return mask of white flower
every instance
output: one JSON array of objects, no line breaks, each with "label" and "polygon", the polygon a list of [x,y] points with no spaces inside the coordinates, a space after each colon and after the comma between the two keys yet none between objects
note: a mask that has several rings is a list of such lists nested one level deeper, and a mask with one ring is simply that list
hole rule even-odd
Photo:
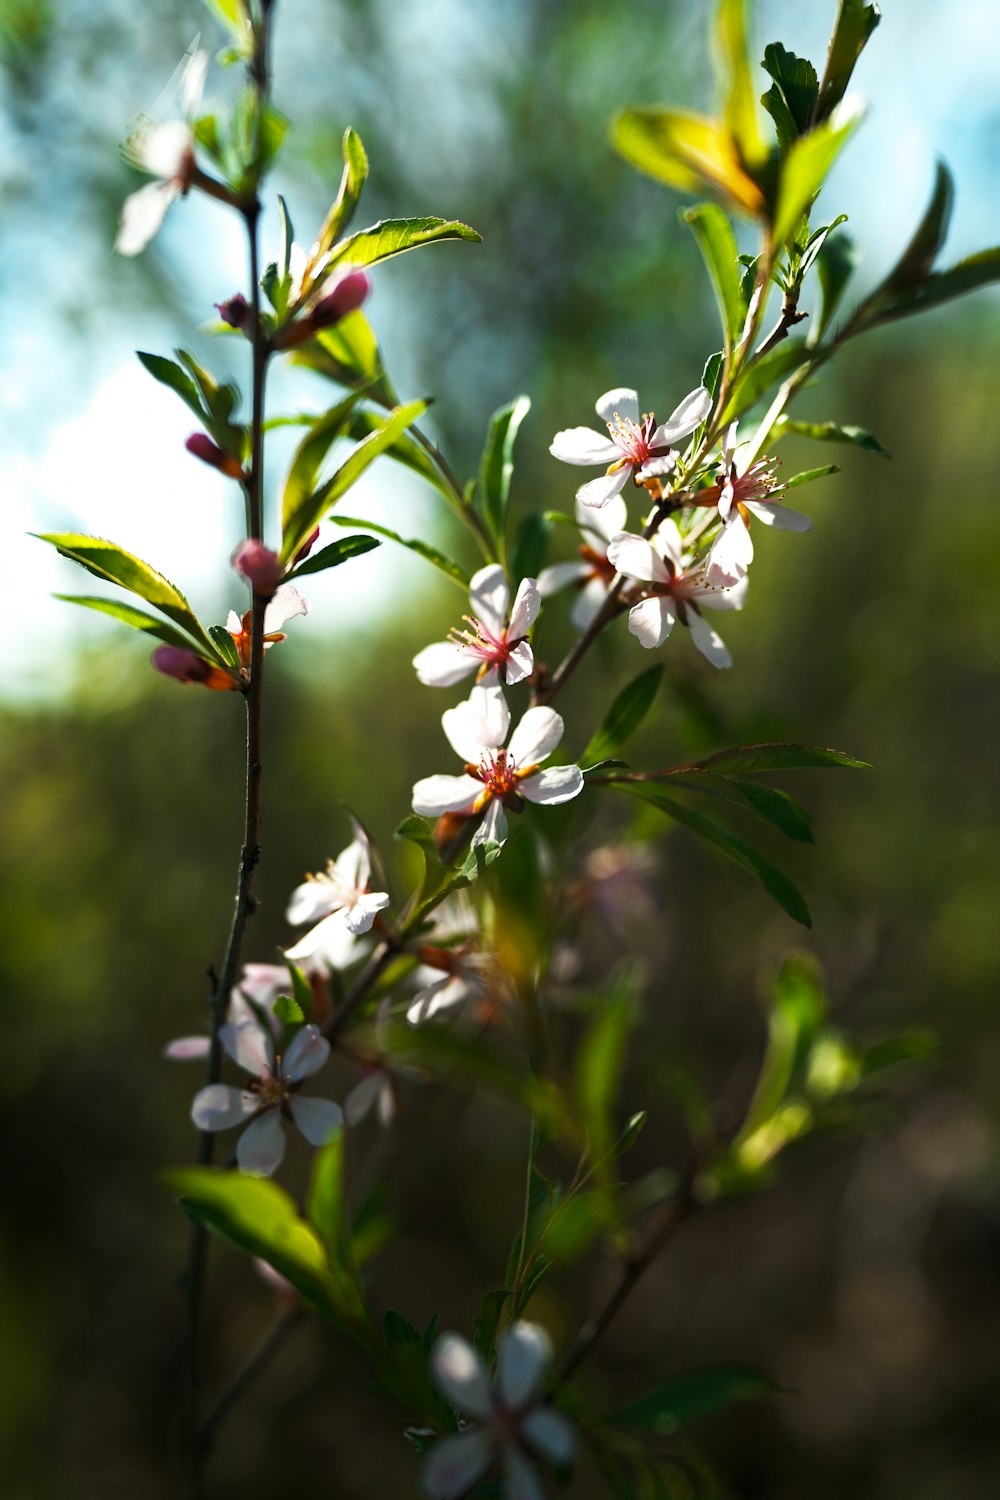
[{"label": "white flower", "polygon": [[780,503],[783,487],[776,483],[775,461],[765,458],[753,462],[743,473],[738,473],[735,461],[737,422],[732,422],[725,435],[719,480],[718,512],[724,523],[707,556],[705,566],[708,581],[715,587],[724,587],[737,583],[746,573],[755,554],[748,523],[750,514],[777,530],[785,529],[803,532],[811,530],[813,523],[808,517]]},{"label": "white flower", "polygon": [[475,686],[468,700],[445,712],[441,722],[449,742],[465,763],[464,776],[433,775],[414,784],[412,806],[416,813],[434,818],[448,813],[469,817],[484,815],[472,841],[474,845],[504,841],[508,832],[505,810],[523,811],[524,801],[557,805],[573,798],[583,790],[583,776],[578,766],[558,766],[540,770],[540,763],[552,753],[564,733],[563,719],[548,707],[528,708],[504,749],[510,722],[509,711],[498,686]]},{"label": "white flower", "polygon": [[601,508],[622,491],[630,477],[638,481],[669,474],[676,465],[676,456],[669,451],[679,440],[689,435],[705,421],[712,409],[712,398],[702,386],[687,395],[666,422],[657,426],[652,412],[640,415],[637,393],[629,388],[614,389],[601,396],[596,404],[597,415],[608,425],[609,439],[591,428],[579,427],[563,430],[556,434],[549,451],[559,460],[576,465],[608,465],[604,475],[581,486],[576,493],[578,500],[586,506]]},{"label": "white flower", "polygon": [[[310,603],[292,584],[282,584],[265,607],[264,618],[264,651],[269,650],[273,645],[284,641],[286,636],[281,627],[294,617],[307,615],[311,607]],[[252,608],[241,616],[231,610],[227,616],[226,629],[232,637],[243,673],[249,674],[252,646]]]},{"label": "white flower", "polygon": [[432,1500],[457,1500],[496,1463],[503,1467],[503,1500],[545,1500],[534,1462],[540,1458],[564,1468],[573,1460],[577,1439],[575,1428],[565,1415],[539,1400],[551,1356],[551,1343],[543,1328],[529,1322],[518,1322],[500,1340],[495,1379],[491,1387],[488,1371],[478,1352],[462,1337],[448,1333],[437,1340],[431,1355],[432,1370],[438,1386],[461,1415],[473,1419],[456,1435],[439,1439],[426,1456],[422,1476],[423,1492]]},{"label": "white flower", "polygon": [[309,936],[312,940],[308,951],[315,952],[329,934],[325,927],[345,929],[354,936],[369,932],[378,913],[391,903],[388,893],[370,891],[371,862],[369,843],[362,826],[353,817],[351,821],[355,836],[350,845],[334,860],[329,861],[325,872],[311,875],[292,892],[285,918],[294,925],[312,923],[319,924]]},{"label": "white flower", "polygon": [[689,572],[690,560],[684,556],[680,533],[673,519],[666,519],[650,540],[628,533],[618,535],[609,546],[609,558],[624,576],[652,586],[643,591],[645,596],[630,609],[629,630],[645,648],[656,648],[666,640],[678,618],[689,628],[695,645],[715,667],[731,667],[732,659],[720,637],[704,618],[702,609],[741,609],[744,603],[746,588],[745,576],[732,586],[712,586],[701,569]]},{"label": "white flower", "polygon": [[282,1162],[286,1145],[281,1117],[289,1116],[312,1146],[326,1145],[343,1125],[343,1111],[332,1100],[300,1097],[298,1090],[302,1081],[323,1066],[329,1056],[330,1044],[313,1025],[301,1027],[283,1057],[276,1054],[274,1040],[269,1030],[256,1021],[225,1025],[219,1034],[227,1054],[250,1076],[242,1089],[220,1084],[209,1085],[196,1094],[190,1114],[199,1130],[214,1132],[251,1122],[238,1141],[236,1156],[240,1170],[250,1175],[270,1176]]},{"label": "white flower", "polygon": [[414,976],[420,987],[407,1009],[406,1018],[411,1025],[416,1025],[463,1005],[468,1001],[485,997],[492,987],[489,973],[494,964],[489,955],[445,949],[434,949],[426,944],[419,952],[424,961],[416,970]]},{"label": "white flower", "polygon": [[[352,1129],[374,1109],[380,1125],[387,1130],[394,1123],[397,1112],[397,1094],[395,1082],[390,1069],[384,1061],[376,1061],[366,1067],[364,1076],[346,1096],[344,1106],[346,1121]],[[383,1053],[387,1044],[386,1034],[390,1011],[390,997],[386,996],[379,1005],[374,1028],[376,1041]]]},{"label": "white flower", "polygon": [[583,541],[579,549],[580,561],[553,564],[543,569],[537,580],[540,595],[544,599],[573,584],[579,591],[570,616],[572,623],[581,631],[587,629],[603,604],[616,572],[607,555],[607,547],[612,538],[627,528],[627,507],[623,495],[614,496],[601,508],[596,510],[576,499],[576,517],[581,529]]},{"label": "white flower", "polygon": [[423,649],[413,660],[419,680],[427,686],[449,687],[477,670],[482,678],[492,671],[500,672],[509,686],[530,677],[534,666],[532,649],[526,638],[538,612],[541,597],[534,579],[523,579],[519,585],[508,620],[509,591],[501,565],[495,564],[480,569],[470,581],[470,615],[465,617],[466,630],[452,630],[450,640],[435,643]]},{"label": "white flower", "polygon": [[158,231],[172,202],[189,191],[196,171],[194,152],[195,140],[191,121],[201,99],[209,60],[207,51],[194,51],[183,66],[180,88],[184,119],[140,127],[129,141],[126,154],[134,165],[158,179],[128,196],[123,205],[115,248],[121,255],[134,256],[141,252]]}]

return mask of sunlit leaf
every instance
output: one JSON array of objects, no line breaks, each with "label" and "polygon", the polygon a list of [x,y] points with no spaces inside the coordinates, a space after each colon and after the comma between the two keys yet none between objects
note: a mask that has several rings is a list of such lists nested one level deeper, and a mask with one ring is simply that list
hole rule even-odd
[{"label": "sunlit leaf", "polygon": [[839,466],[831,464],[800,472],[788,479],[781,485],[782,490],[790,490],[830,475],[839,472]]},{"label": "sunlit leaf", "polygon": [[57,593],[54,597],[64,602],[70,602],[110,616],[136,629],[182,649],[191,650],[195,645],[190,636],[184,634],[164,621],[119,601],[95,596],[78,596]]},{"label": "sunlit leaf", "polygon": [[150,374],[158,381],[174,391],[199,418],[203,422],[207,421],[208,413],[195,383],[185,370],[173,361],[159,355],[137,350],[137,357]]},{"label": "sunlit leaf", "polygon": [[843,98],[858,59],[880,19],[878,5],[860,0],[841,0],[832,35],[819,96],[814,112],[814,120],[818,123],[827,119]]},{"label": "sunlit leaf", "polygon": [[745,319],[747,308],[742,292],[736,240],[730,222],[720,207],[713,204],[701,204],[681,211],[680,218],[691,228],[708,270],[719,309],[727,349],[731,349],[739,340]]},{"label": "sunlit leaf", "polygon": [[859,426],[832,422],[809,422],[793,420],[785,418],[778,424],[777,431],[781,433],[791,433],[820,441],[850,443],[888,458],[889,454],[873,435],[865,429]]},{"label": "sunlit leaf", "polygon": [[715,17],[715,42],[720,61],[724,95],[724,120],[744,160],[751,164],[759,162],[766,154],[759,128],[747,33],[747,0],[718,0]]},{"label": "sunlit leaf", "polygon": [[731,134],[719,122],[693,113],[656,107],[626,110],[612,121],[612,142],[621,155],[634,166],[663,182],[682,191],[697,194],[707,190],[721,195],[737,209],[752,216],[763,217],[766,203],[760,188],[746,172]]},{"label": "sunlit leaf", "polygon": [[329,265],[349,264],[361,266],[368,266],[422,245],[455,240],[481,243],[481,236],[469,226],[458,221],[432,217],[384,220],[349,237],[333,250]]},{"label": "sunlit leaf", "polygon": [[362,535],[348,537],[328,545],[316,553],[311,555],[288,576],[294,578],[327,570],[340,565],[353,557],[362,555],[382,545],[378,538]]},{"label": "sunlit leaf", "polygon": [[296,539],[295,545],[287,547],[284,556],[292,556],[313,527],[302,528],[299,522],[300,513],[308,507],[316,486],[319,472],[330,450],[339,437],[345,434],[350,417],[359,398],[359,393],[353,393],[313,421],[310,430],[302,440],[292,457],[282,494],[282,525],[283,535],[294,532]]},{"label": "sunlit leaf", "polygon": [[399,544],[420,556],[464,589],[468,589],[469,582],[468,575],[451,559],[421,538],[405,538],[388,528],[364,518],[333,515],[329,519],[335,524],[342,526],[358,526],[363,527]]},{"label": "sunlit leaf", "polygon": [[327,215],[319,232],[314,249],[317,257],[331,248],[346,229],[356,209],[368,172],[368,158],[360,137],[350,126],[346,128],[342,143],[344,166],[337,196]]},{"label": "sunlit leaf", "polygon": [[837,156],[861,120],[863,111],[858,107],[842,106],[833,117],[812,129],[793,144],[782,164],[772,230],[775,246],[782,247],[788,242],[803,215],[807,214]]},{"label": "sunlit leaf", "polygon": [[530,398],[523,395],[496,411],[491,417],[486,440],[480,461],[477,485],[477,501],[494,537],[499,540],[505,535],[506,516],[514,465],[513,452],[518,431],[531,406]]},{"label": "sunlit leaf", "polygon": [[773,80],[772,86],[762,97],[761,102],[774,121],[781,155],[786,155],[796,139],[808,129],[812,112],[819,94],[819,83],[815,70],[809,61],[797,56],[779,43],[771,43],[764,49],[763,66]]}]

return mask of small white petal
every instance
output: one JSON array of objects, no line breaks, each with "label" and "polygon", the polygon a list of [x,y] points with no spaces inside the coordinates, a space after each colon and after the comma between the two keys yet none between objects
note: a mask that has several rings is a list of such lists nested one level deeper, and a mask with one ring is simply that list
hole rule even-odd
[{"label": "small white petal", "polygon": [[158,181],[147,185],[128,196],[123,203],[114,249],[120,254],[131,257],[140,254],[160,228],[171,204],[178,194],[176,187],[170,182]]},{"label": "small white petal", "polygon": [[282,584],[277,590],[265,609],[264,620],[264,632],[269,633],[280,631],[284,624],[293,618],[306,615],[311,607],[309,601],[291,584]]},{"label": "small white petal", "polygon": [[604,466],[617,460],[621,455],[617,447],[608,437],[590,428],[581,426],[557,432],[548,451],[560,461],[581,466],[599,465]]},{"label": "small white petal", "polygon": [[220,1039],[225,1050],[241,1069],[254,1076],[261,1077],[272,1072],[274,1067],[274,1051],[271,1035],[255,1020],[239,1024],[226,1024],[220,1030]]},{"label": "small white petal", "polygon": [[[437,977],[433,983],[427,985],[417,993],[406,1012],[406,1019],[412,1025],[418,1025],[444,1011],[454,1008],[463,1003],[470,993],[470,986],[458,975],[443,974]],[[437,974],[435,970],[423,970],[428,973]]]},{"label": "small white petal", "polygon": [[442,727],[452,747],[464,762],[478,764],[484,749],[494,749],[505,742],[509,728],[510,720],[509,710],[494,672],[480,685],[474,687],[468,699],[442,714]]},{"label": "small white petal", "polygon": [[645,649],[656,649],[668,638],[676,618],[676,608],[673,599],[668,597],[654,597],[639,602],[630,609],[628,627],[629,631]]},{"label": "small white petal", "polygon": [[722,485],[718,502],[718,513],[724,522],[728,522],[735,499],[734,485],[731,479],[727,479]]},{"label": "small white petal", "polygon": [[370,1111],[377,1101],[381,1085],[381,1075],[377,1072],[373,1072],[361,1080],[347,1095],[344,1102],[344,1113],[348,1127],[353,1128],[359,1124]]},{"label": "small white petal", "polygon": [[458,1334],[446,1333],[437,1339],[431,1354],[431,1367],[436,1381],[443,1393],[459,1412],[467,1416],[482,1417],[489,1415],[492,1409],[489,1377],[484,1361],[472,1345]]},{"label": "small white petal", "polygon": [[687,611],[687,621],[694,644],[712,665],[720,669],[732,667],[732,658],[720,636],[704,618],[692,608]]},{"label": "small white petal", "polygon": [[662,478],[670,476],[677,467],[677,455],[672,452],[667,454],[651,458],[636,471],[635,478],[643,481],[649,478]]},{"label": "small white petal", "polygon": [[708,608],[718,610],[740,610],[744,607],[748,586],[748,579],[745,574],[735,585],[721,587],[709,587],[693,589],[684,596],[691,599],[701,608]]},{"label": "small white petal", "polygon": [[639,422],[640,412],[637,391],[631,388],[614,388],[603,394],[594,405],[599,418],[606,423],[610,422],[617,416],[630,421]]},{"label": "small white petal", "polygon": [[334,863],[332,874],[336,883],[346,892],[363,890],[369,882],[371,870],[370,854],[367,837],[356,821],[352,819],[357,836],[338,856]]},{"label": "small white petal", "polygon": [[414,812],[425,817],[438,817],[446,813],[458,813],[471,814],[475,803],[483,788],[483,783],[468,776],[433,775],[417,782],[412,789],[412,807]]},{"label": "small white petal", "polygon": [[473,672],[478,664],[477,658],[450,641],[435,642],[423,649],[414,657],[412,662],[420,682],[425,685],[437,687],[451,686]]},{"label": "small white petal", "polygon": [[550,1407],[540,1407],[528,1413],[521,1422],[521,1433],[535,1451],[555,1465],[565,1467],[571,1462],[576,1451],[578,1438],[577,1430],[568,1417]]},{"label": "small white petal", "polygon": [[502,800],[493,797],[486,808],[484,816],[471,841],[473,847],[488,843],[504,844],[508,833],[508,824]]},{"label": "small white petal", "polygon": [[560,715],[549,707],[534,707],[526,711],[511,737],[508,754],[518,768],[537,764],[546,758],[557,746],[564,732],[564,722]]},{"label": "small white petal", "polygon": [[515,1411],[522,1409],[537,1394],[552,1356],[551,1340],[545,1330],[537,1324],[519,1321],[513,1325],[500,1341],[496,1376],[498,1393],[506,1408]]},{"label": "small white petal", "polygon": [[504,1472],[502,1491],[503,1500],[545,1500],[545,1490],[535,1469],[518,1447],[510,1443],[504,1446],[502,1461]]},{"label": "small white petal", "polygon": [[652,540],[652,544],[661,557],[670,561],[676,571],[681,571],[683,552],[683,541],[678,527],[674,519],[669,517],[661,522]]},{"label": "small white petal", "polygon": [[164,1050],[163,1055],[167,1060],[181,1061],[194,1060],[207,1057],[210,1050],[210,1039],[204,1035],[197,1035],[178,1038],[168,1043]]},{"label": "small white petal", "polygon": [[753,560],[754,548],[748,529],[739,513],[734,511],[729,521],[714,541],[706,559],[705,567],[708,580],[713,586],[723,586],[735,584],[743,577]]},{"label": "small white petal", "polygon": [[186,116],[192,115],[200,103],[204,88],[209,61],[209,53],[204,50],[197,50],[190,57],[185,67],[181,82],[181,103]]},{"label": "small white petal", "polygon": [[293,925],[317,922],[342,906],[341,894],[328,879],[316,879],[302,883],[291,894],[285,915],[288,922]]},{"label": "small white petal", "polygon": [[813,529],[813,523],[810,518],[780,503],[774,503],[746,501],[746,508],[765,524],[779,530],[789,530],[801,532],[807,532]]},{"label": "small white petal", "polygon": [[599,509],[607,505],[615,496],[620,494],[631,475],[631,468],[625,464],[611,473],[603,475],[579,487],[576,493],[576,500],[581,504],[593,509]]},{"label": "small white petal", "polygon": [[349,932],[342,917],[335,913],[322,921],[299,939],[297,943],[285,950],[289,960],[306,973],[324,978],[328,977],[331,969],[341,970],[358,960],[366,951],[366,945],[360,942]]},{"label": "small white petal", "polygon": [[287,966],[283,964],[247,963],[243,967],[238,987],[233,993],[228,1019],[235,1022],[242,1018],[249,1019],[249,1015],[239,1015],[239,1002],[245,996],[268,1010],[280,993],[288,994],[291,980]]},{"label": "small white petal", "polygon": [[431,1500],[457,1500],[487,1471],[492,1458],[492,1448],[486,1436],[480,1431],[473,1430],[439,1439],[425,1457],[421,1479],[424,1494]]},{"label": "small white petal", "polygon": [[510,638],[526,635],[534,623],[540,609],[541,597],[537,581],[531,578],[524,578],[519,584],[510,616],[508,634]]},{"label": "small white petal", "polygon": [[607,555],[612,565],[625,576],[641,581],[670,582],[671,574],[655,547],[646,539],[632,533],[620,533],[609,542]]},{"label": "small white petal", "polygon": [[470,581],[470,613],[484,624],[494,635],[499,636],[505,625],[510,595],[502,567],[498,564],[491,564],[477,571]]},{"label": "small white petal", "polygon": [[534,803],[556,805],[572,799],[581,793],[584,787],[584,780],[580,767],[573,765],[546,768],[532,776],[518,782],[518,789],[526,799]]},{"label": "small white petal", "polygon": [[305,1025],[298,1031],[281,1062],[282,1075],[294,1082],[298,1082],[318,1071],[326,1062],[330,1052],[330,1044],[314,1025]]},{"label": "small white petal", "polygon": [[344,1112],[338,1104],[327,1099],[298,1096],[292,1096],[289,1106],[294,1123],[310,1145],[320,1148],[336,1138],[343,1126]]},{"label": "small white petal", "polygon": [[607,596],[607,586],[601,578],[594,578],[589,581],[579,593],[570,615],[571,622],[581,632],[588,628],[602,607]]},{"label": "small white petal", "polygon": [[376,915],[390,905],[390,896],[384,892],[365,892],[358,895],[357,899],[344,909],[343,918],[348,930],[356,936],[366,933],[372,928]]},{"label": "small white petal", "polygon": [[191,148],[191,131],[183,121],[174,120],[140,129],[130,142],[128,153],[139,167],[160,179],[167,181],[179,177],[184,168]]},{"label": "small white petal", "polygon": [[706,420],[712,409],[712,398],[704,387],[699,386],[685,397],[664,424],[657,428],[653,436],[652,446],[661,446],[670,445],[691,433]]},{"label": "small white petal", "polygon": [[531,645],[525,639],[511,651],[504,668],[506,685],[512,686],[529,678],[534,670],[534,659]]},{"label": "small white petal", "polygon": [[220,1084],[213,1084],[201,1089],[193,1101],[191,1115],[193,1122],[200,1130],[214,1132],[231,1128],[245,1122],[248,1116],[256,1112],[260,1104],[257,1096],[246,1091]]},{"label": "small white petal", "polygon": [[237,1143],[236,1153],[238,1167],[244,1174],[258,1176],[270,1176],[280,1166],[285,1154],[286,1142],[280,1116],[276,1110],[269,1110],[250,1124]]},{"label": "small white petal", "polygon": [[539,592],[542,598],[547,598],[572,584],[588,577],[590,570],[585,562],[565,562],[551,565],[543,569],[540,573],[537,582]]},{"label": "small white petal", "polygon": [[242,632],[242,621],[240,616],[235,611],[230,610],[227,617],[226,626],[227,631],[236,637],[240,636]]}]

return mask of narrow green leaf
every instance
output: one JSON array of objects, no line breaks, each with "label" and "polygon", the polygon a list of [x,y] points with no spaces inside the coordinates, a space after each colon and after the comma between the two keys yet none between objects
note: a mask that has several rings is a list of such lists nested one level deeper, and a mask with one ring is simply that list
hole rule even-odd
[{"label": "narrow green leaf", "polygon": [[812,129],[793,144],[782,165],[772,230],[775,245],[782,248],[789,241],[803,215],[808,215],[810,208],[835,160],[862,118],[861,108],[844,106],[830,119]]},{"label": "narrow green leaf", "polygon": [[356,209],[369,169],[368,159],[360,136],[349,126],[345,131],[342,143],[344,166],[337,197],[330,209],[317,237],[317,253],[322,254],[331,248],[346,229]]},{"label": "narrow green leaf", "polygon": [[583,753],[581,763],[591,767],[593,762],[603,762],[621,748],[643,723],[655,700],[662,676],[663,666],[660,662],[642,671],[616,696],[605,718]]},{"label": "narrow green leaf", "polygon": [[332,515],[328,518],[335,524],[341,526],[358,526],[363,527],[399,544],[421,556],[454,582],[467,591],[469,586],[468,575],[452,560],[421,538],[405,538],[388,528],[364,518]]},{"label": "narrow green leaf", "polygon": [[789,490],[828,476],[839,471],[839,466],[832,464],[801,472],[785,481],[781,488],[783,490]]},{"label": "narrow green leaf", "polygon": [[384,368],[377,340],[362,310],[358,309],[341,320],[336,326],[322,331],[314,338],[293,350],[289,356],[291,363],[309,368],[341,385],[361,391],[375,399],[393,405],[395,397]]},{"label": "narrow green leaf", "polygon": [[514,579],[537,578],[545,563],[551,528],[551,523],[545,514],[533,510],[522,519],[519,525],[511,559],[511,574]]},{"label": "narrow green leaf", "polygon": [[282,277],[287,278],[290,273],[291,252],[294,241],[294,226],[284,197],[279,194],[278,199],[281,237],[280,242],[279,263]]},{"label": "narrow green leaf", "polygon": [[820,423],[791,420],[786,418],[780,422],[778,429],[780,433],[791,433],[820,441],[851,443],[868,451],[877,453],[888,458],[891,456],[871,433],[859,426],[838,424],[830,421]]},{"label": "narrow green leaf", "polygon": [[857,265],[858,255],[854,242],[848,234],[841,232],[824,241],[817,260],[817,270],[821,292],[821,310],[816,326],[816,339],[822,337],[830,326],[843,298],[844,293]]},{"label": "narrow green leaf", "polygon": [[778,771],[837,767],[870,769],[870,765],[837,750],[791,743],[774,742],[726,749],[715,753],[695,764],[699,767],[719,771],[727,775],[741,775]]},{"label": "narrow green leaf", "polygon": [[764,49],[763,66],[774,82],[770,90],[762,96],[761,102],[775,123],[779,147],[782,155],[786,155],[796,139],[807,131],[819,92],[819,82],[814,68],[808,60],[798,57],[779,43],[771,43]]},{"label": "narrow green leaf", "polygon": [[933,273],[917,284],[885,298],[874,299],[869,314],[862,313],[862,326],[867,327],[925,311],[985,286],[1000,281],[1000,246],[974,254],[949,269]]},{"label": "narrow green leaf", "polygon": [[311,555],[290,574],[288,578],[297,578],[307,574],[317,573],[340,565],[355,556],[362,555],[380,546],[381,542],[376,537],[357,535],[348,537],[328,545],[315,554]]},{"label": "narrow green leaf", "polygon": [[736,239],[728,218],[717,205],[704,203],[680,211],[680,218],[691,228],[708,270],[718,306],[727,350],[731,349],[740,339],[748,307],[742,294]]},{"label": "narrow green leaf", "polygon": [[169,644],[188,650],[194,649],[199,643],[193,642],[190,637],[161,620],[122,602],[95,596],[78,596],[58,594],[53,596],[64,602],[70,602],[105,614],[140,631],[153,636]]},{"label": "narrow green leaf", "polygon": [[875,1044],[865,1050],[861,1059],[861,1077],[867,1078],[893,1067],[915,1061],[923,1061],[940,1051],[940,1042],[933,1032],[920,1029],[913,1029]]},{"label": "narrow green leaf", "polygon": [[814,123],[825,121],[842,100],[859,57],[871,35],[881,19],[878,6],[859,0],[841,0],[832,35],[819,96],[813,115]]},{"label": "narrow green leaf", "polygon": [[217,656],[216,648],[181,592],[161,574],[146,563],[110,541],[73,533],[60,534],[33,534],[52,545],[64,556],[80,565],[95,576],[117,584],[151,604],[192,636],[198,647],[214,660]]},{"label": "narrow green leaf", "polygon": [[788,837],[796,841],[812,843],[813,839],[810,817],[800,805],[788,794],[760,783],[751,783],[734,780],[711,771],[693,770],[668,776],[671,784],[712,796],[739,806],[749,807],[766,821],[770,822]]},{"label": "narrow green leaf", "polygon": [[747,173],[730,132],[720,122],[693,113],[656,107],[625,110],[613,119],[611,127],[612,143],[621,155],[638,169],[680,191],[699,194],[707,190],[722,197],[741,212],[760,218],[765,212],[765,200],[759,187]]},{"label": "narrow green leaf", "polygon": [[811,1049],[825,1018],[826,1006],[816,961],[807,955],[795,955],[784,962],[777,976],[768,1016],[768,1044],[755,1090],[735,1144],[737,1148],[772,1119],[792,1091],[804,1084]]},{"label": "narrow green leaf", "polygon": [[[436,486],[440,487],[440,475],[429,455],[408,435],[402,434],[385,450],[387,456],[394,459]],[[379,412],[364,409],[353,412],[346,434],[360,441],[380,426],[381,418]]]},{"label": "narrow green leaf", "polygon": [[419,1331],[404,1315],[393,1309],[388,1309],[383,1320],[383,1337],[387,1347],[402,1346],[411,1346],[423,1349],[423,1340]]},{"label": "narrow green leaf", "polygon": [[216,647],[218,653],[225,664],[234,674],[239,675],[241,666],[233,637],[226,627],[221,625],[210,625],[208,629],[208,633]]},{"label": "narrow green leaf", "polygon": [[514,465],[513,452],[518,431],[531,406],[530,398],[523,395],[495,411],[491,418],[479,466],[477,489],[477,501],[495,539],[501,539],[505,533],[506,514]]},{"label": "narrow green leaf", "polygon": [[137,350],[137,357],[150,374],[158,381],[174,391],[199,418],[203,422],[207,422],[209,415],[197,387],[191,378],[181,366],[162,356]]},{"label": "narrow green leaf", "polygon": [[437,217],[381,220],[369,228],[351,236],[334,249],[329,263],[329,267],[345,263],[361,266],[368,266],[422,245],[446,241],[458,240],[481,243],[481,236],[469,226],[459,221],[442,219]]},{"label": "narrow green leaf", "polygon": [[293,455],[285,482],[282,497],[282,535],[294,530],[297,538],[295,546],[284,549],[283,556],[290,557],[308,534],[312,527],[302,529],[299,524],[299,516],[308,506],[315,489],[319,472],[333,444],[343,435],[359,397],[359,393],[353,393],[316,418]]},{"label": "narrow green leaf", "polygon": [[928,207],[910,243],[883,285],[894,290],[909,286],[924,279],[931,271],[946,238],[954,199],[954,186],[950,171],[941,159],[936,164],[935,183]]},{"label": "narrow green leaf", "polygon": [[491,1366],[496,1352],[496,1338],[500,1319],[505,1304],[510,1294],[505,1288],[485,1293],[480,1312],[473,1320],[473,1343],[487,1366]]},{"label": "narrow green leaf", "polygon": [[308,1218],[315,1227],[326,1247],[328,1258],[345,1269],[352,1280],[356,1280],[357,1272],[353,1260],[345,1194],[344,1131],[315,1153],[306,1206]]},{"label": "narrow green leaf", "polygon": [[604,1419],[606,1425],[647,1430],[669,1437],[687,1423],[725,1408],[738,1400],[771,1396],[781,1390],[772,1379],[758,1371],[744,1367],[726,1367],[680,1376],[664,1384]]},{"label": "narrow green leaf", "polygon": [[744,160],[751,165],[761,161],[766,153],[760,134],[747,33],[747,0],[718,0],[715,19],[715,41],[720,60],[724,94],[724,120]]},{"label": "narrow green leaf", "polygon": [[789,877],[764,858],[753,846],[692,811],[649,784],[629,783],[612,783],[635,797],[650,803],[718,849],[735,863],[758,878],[766,891],[794,920],[807,927],[811,926],[811,917],[803,897]]}]

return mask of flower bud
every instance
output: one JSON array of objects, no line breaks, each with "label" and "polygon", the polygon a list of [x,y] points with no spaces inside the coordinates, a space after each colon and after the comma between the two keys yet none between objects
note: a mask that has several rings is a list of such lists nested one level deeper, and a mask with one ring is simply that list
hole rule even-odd
[{"label": "flower bud", "polygon": [[314,306],[308,319],[314,330],[331,326],[361,306],[369,294],[370,284],[367,274],[361,268],[351,268],[342,273],[333,286]]},{"label": "flower bud", "polygon": [[297,565],[307,557],[311,551],[320,534],[320,528],[316,526],[302,544],[295,554],[293,560],[293,566]]},{"label": "flower bud", "polygon": [[249,539],[240,543],[232,554],[231,562],[234,569],[251,584],[255,592],[265,598],[273,595],[283,574],[278,555],[257,539]]},{"label": "flower bud", "polygon": [[194,433],[189,436],[185,443],[186,450],[210,466],[214,467],[232,478],[242,480],[244,476],[242,467],[237,459],[224,453],[205,433]]},{"label": "flower bud", "polygon": [[163,644],[153,652],[151,660],[155,669],[165,675],[183,683],[204,682],[211,670],[210,664],[191,650]]},{"label": "flower bud", "polygon": [[218,310],[221,320],[233,328],[246,332],[250,321],[250,306],[246,298],[240,293],[236,293],[232,297],[214,305]]}]

